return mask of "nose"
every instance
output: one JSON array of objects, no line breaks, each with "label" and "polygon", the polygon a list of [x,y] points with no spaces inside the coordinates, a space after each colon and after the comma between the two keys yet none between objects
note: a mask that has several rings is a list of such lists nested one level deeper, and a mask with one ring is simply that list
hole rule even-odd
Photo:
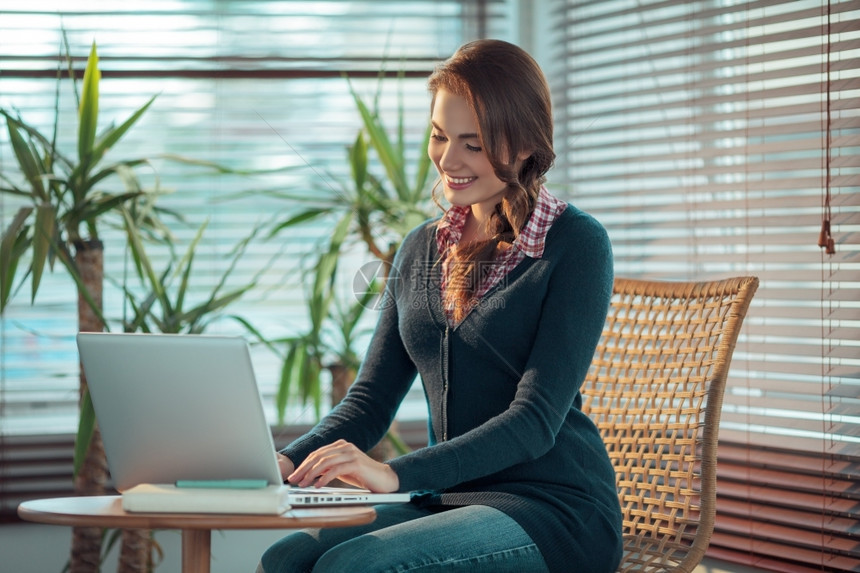
[{"label": "nose", "polygon": [[438,164],[442,171],[454,173],[462,166],[462,158],[458,150],[457,146],[453,145],[448,141],[443,147],[442,145],[441,153],[438,159]]}]

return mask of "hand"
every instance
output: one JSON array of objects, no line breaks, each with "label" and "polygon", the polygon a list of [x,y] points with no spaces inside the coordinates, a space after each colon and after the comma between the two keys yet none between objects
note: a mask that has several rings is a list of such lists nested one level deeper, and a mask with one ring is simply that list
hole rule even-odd
[{"label": "hand", "polygon": [[335,479],[375,492],[387,493],[397,491],[399,487],[399,477],[389,465],[375,461],[352,444],[343,440],[338,440],[311,453],[305,460],[287,479],[291,483],[300,487],[306,487],[312,485],[319,487],[325,486]]},{"label": "hand", "polygon": [[283,480],[286,481],[288,476],[295,471],[295,465],[289,458],[284,455],[280,453],[276,453],[277,462],[280,470],[281,475]]}]

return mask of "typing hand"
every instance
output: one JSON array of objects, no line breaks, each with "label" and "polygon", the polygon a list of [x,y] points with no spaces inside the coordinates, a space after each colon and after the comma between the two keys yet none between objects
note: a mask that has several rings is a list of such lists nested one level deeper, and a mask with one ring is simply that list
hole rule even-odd
[{"label": "typing hand", "polygon": [[399,478],[391,467],[386,464],[375,461],[352,444],[343,440],[338,441],[312,452],[299,467],[286,478],[289,482],[300,487],[307,487],[311,485],[322,487],[337,479],[354,486],[364,488],[374,492],[387,493],[397,491],[399,487]]}]

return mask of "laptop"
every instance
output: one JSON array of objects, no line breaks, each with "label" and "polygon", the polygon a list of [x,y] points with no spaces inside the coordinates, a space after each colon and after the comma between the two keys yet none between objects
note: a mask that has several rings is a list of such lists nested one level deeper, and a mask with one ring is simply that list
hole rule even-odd
[{"label": "laptop", "polygon": [[192,511],[222,513],[281,513],[290,507],[300,506],[399,503],[410,500],[409,493],[383,494],[340,488],[294,488],[284,485],[278,467],[273,440],[256,383],[247,341],[240,337],[203,335],[78,333],[77,342],[114,487],[123,495],[123,507],[130,511]]}]

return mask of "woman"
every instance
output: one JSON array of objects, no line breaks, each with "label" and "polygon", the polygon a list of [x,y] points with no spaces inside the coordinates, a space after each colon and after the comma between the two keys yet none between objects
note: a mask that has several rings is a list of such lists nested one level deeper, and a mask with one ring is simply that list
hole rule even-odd
[{"label": "woman", "polygon": [[[604,229],[590,216],[550,195],[541,184],[554,159],[550,97],[545,78],[534,60],[520,48],[502,41],[484,40],[466,44],[430,76],[432,134],[427,150],[438,171],[448,209],[440,219],[420,225],[406,237],[396,257],[380,317],[366,357],[348,396],[319,425],[278,454],[285,480],[298,486],[325,485],[335,478],[378,492],[413,491],[412,503],[379,506],[377,520],[368,526],[296,532],[275,544],[263,555],[260,570],[270,573],[302,571],[347,572],[432,570],[480,572],[614,572],[621,553],[621,518],[612,467],[596,428],[580,409],[582,384],[606,316],[613,278],[611,248]],[[417,373],[422,379],[430,413],[429,445],[382,464],[363,454],[382,438]]]}]

